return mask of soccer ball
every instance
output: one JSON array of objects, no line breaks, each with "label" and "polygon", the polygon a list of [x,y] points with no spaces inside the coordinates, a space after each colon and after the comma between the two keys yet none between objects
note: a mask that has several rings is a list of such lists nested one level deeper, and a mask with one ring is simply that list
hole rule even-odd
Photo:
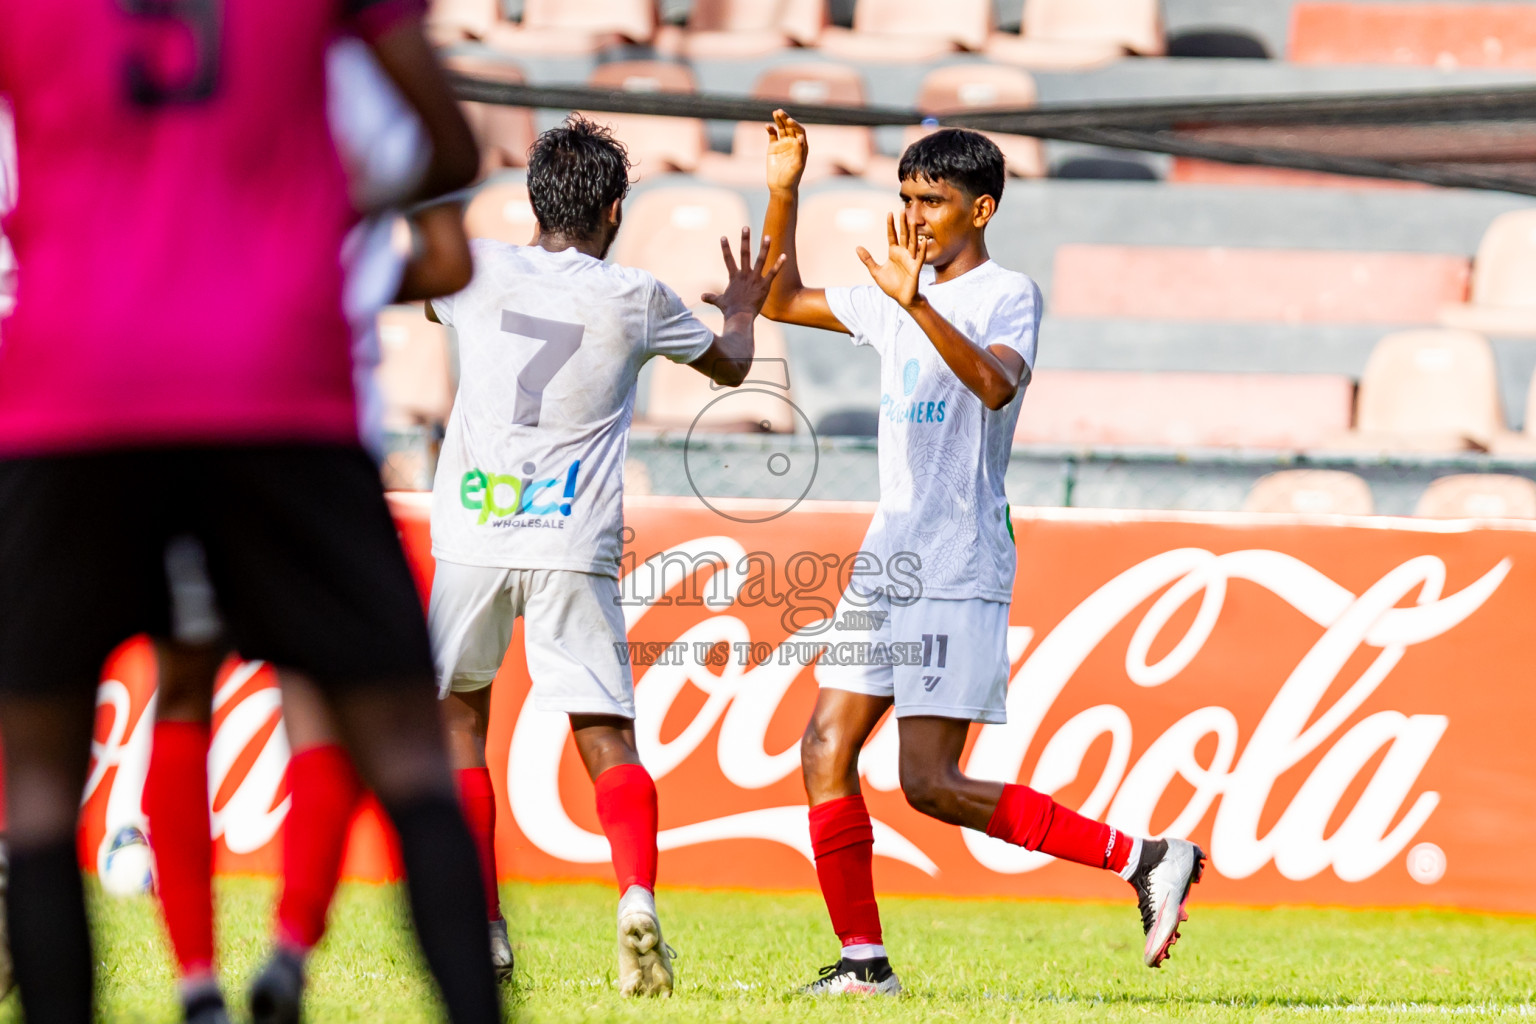
[{"label": "soccer ball", "polygon": [[99,859],[99,874],[104,891],[116,896],[140,895],[151,891],[154,881],[154,858],[146,837],[140,829],[132,825],[121,828],[103,843],[105,851]]}]

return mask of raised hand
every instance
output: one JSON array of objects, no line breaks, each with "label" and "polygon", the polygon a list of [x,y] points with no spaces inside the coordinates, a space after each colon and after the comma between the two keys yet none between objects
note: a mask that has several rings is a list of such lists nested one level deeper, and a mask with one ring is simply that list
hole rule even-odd
[{"label": "raised hand", "polygon": [[754,317],[758,314],[767,298],[773,281],[787,258],[782,254],[769,267],[768,262],[771,240],[766,234],[762,239],[757,260],[754,264],[751,259],[750,227],[743,227],[741,236],[739,265],[733,256],[729,240],[722,236],[721,241],[722,252],[729,274],[727,287],[720,293],[707,293],[702,296],[703,301],[719,307],[728,318],[737,313],[750,312]]},{"label": "raised hand", "polygon": [[767,184],[770,191],[782,190],[786,191],[798,188],[808,158],[808,142],[804,128],[781,109],[774,112],[774,123],[765,127],[770,139],[767,155]]},{"label": "raised hand", "polygon": [[881,289],[905,308],[911,307],[917,298],[920,271],[926,261],[926,251],[929,240],[908,227],[905,217],[898,223],[894,215],[888,215],[888,258],[885,264],[877,264],[866,248],[858,247],[857,254]]}]

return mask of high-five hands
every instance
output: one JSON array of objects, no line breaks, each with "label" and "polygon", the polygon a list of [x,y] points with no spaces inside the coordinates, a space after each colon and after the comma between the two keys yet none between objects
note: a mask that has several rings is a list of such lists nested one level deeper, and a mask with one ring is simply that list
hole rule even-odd
[{"label": "high-five hands", "polygon": [[722,235],[720,242],[729,277],[727,286],[722,293],[704,293],[702,300],[716,306],[728,317],[737,313],[750,312],[754,317],[758,314],[767,298],[774,279],[787,259],[782,253],[771,266],[767,265],[772,240],[766,234],[762,239],[756,263],[751,260],[750,227],[743,227],[741,236],[739,265],[733,257],[729,240]]},{"label": "high-five hands", "polygon": [[767,184],[770,191],[789,191],[797,188],[804,172],[808,155],[808,142],[804,128],[780,108],[773,113],[774,123],[765,127],[770,138],[767,155]]},{"label": "high-five hands", "polygon": [[885,264],[877,264],[869,252],[862,246],[857,248],[857,254],[868,270],[877,285],[904,308],[910,308],[918,299],[919,274],[926,260],[927,246],[930,240],[919,236],[916,231],[908,226],[905,218],[898,222],[894,215],[888,215],[888,258]]}]

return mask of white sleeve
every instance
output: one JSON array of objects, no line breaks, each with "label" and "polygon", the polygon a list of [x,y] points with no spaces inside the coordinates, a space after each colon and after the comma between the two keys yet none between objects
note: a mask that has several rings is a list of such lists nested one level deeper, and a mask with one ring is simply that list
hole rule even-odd
[{"label": "white sleeve", "polygon": [[838,287],[825,289],[825,296],[831,312],[849,330],[854,345],[874,345],[878,350],[889,335],[889,307],[895,304],[880,288],[872,286]]},{"label": "white sleeve", "polygon": [[647,357],[660,355],[680,363],[691,363],[698,359],[715,343],[715,333],[693,314],[674,291],[659,281],[654,281],[649,305],[646,338]]},{"label": "white sleeve", "polygon": [[989,348],[994,345],[1004,345],[1017,351],[1032,371],[1036,358],[1038,333],[1042,312],[1042,304],[1040,291],[1034,280],[1024,277],[1024,287],[1003,297],[994,309],[986,329],[984,345]]}]

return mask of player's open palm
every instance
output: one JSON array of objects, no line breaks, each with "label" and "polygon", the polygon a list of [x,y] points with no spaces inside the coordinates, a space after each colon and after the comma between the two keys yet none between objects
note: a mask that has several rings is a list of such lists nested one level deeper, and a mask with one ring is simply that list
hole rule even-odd
[{"label": "player's open palm", "polygon": [[774,112],[774,122],[766,127],[769,137],[767,157],[767,185],[770,190],[792,190],[798,187],[805,168],[808,156],[808,141],[804,128],[782,109]]},{"label": "player's open palm", "polygon": [[734,313],[750,311],[754,316],[758,314],[767,298],[774,279],[787,259],[782,253],[770,266],[768,262],[771,240],[766,234],[762,239],[757,259],[754,263],[751,257],[750,228],[744,227],[741,235],[739,264],[733,256],[729,240],[722,236],[721,241],[722,252],[729,275],[728,284],[722,293],[707,293],[702,296],[703,301],[719,307],[728,317]]},{"label": "player's open palm", "polygon": [[857,254],[868,270],[877,285],[888,295],[904,307],[910,306],[917,296],[920,272],[925,262],[928,239],[919,237],[916,231],[907,225],[904,217],[899,223],[893,215],[888,215],[888,258],[886,263],[879,265],[865,248],[858,247]]}]

